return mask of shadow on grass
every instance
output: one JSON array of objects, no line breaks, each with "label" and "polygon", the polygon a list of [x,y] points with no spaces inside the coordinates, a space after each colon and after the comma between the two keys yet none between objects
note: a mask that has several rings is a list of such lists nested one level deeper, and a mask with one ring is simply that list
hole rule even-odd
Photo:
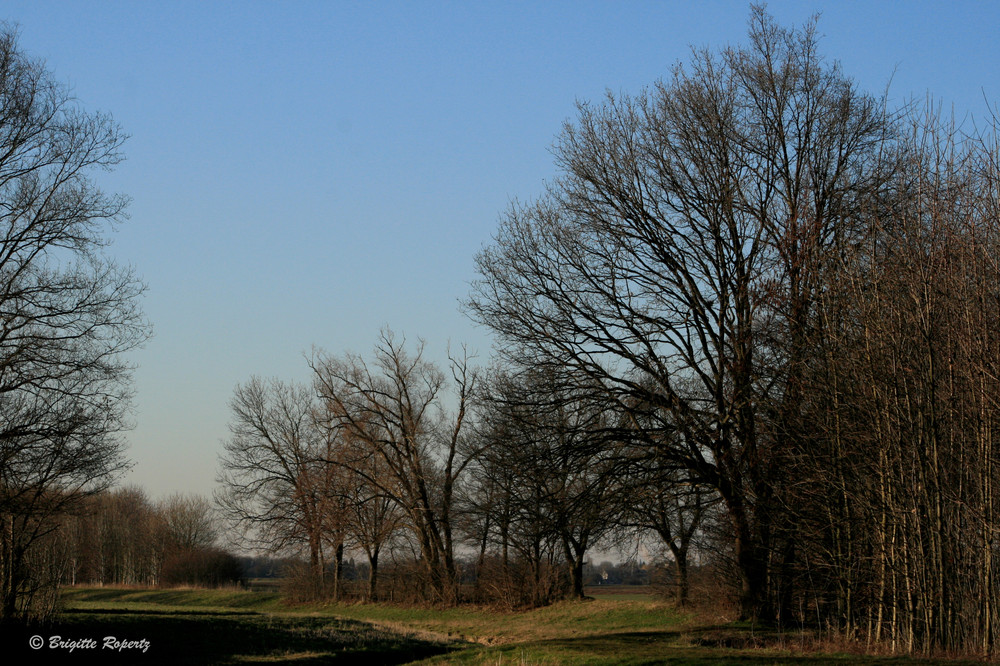
[{"label": "shadow on grass", "polygon": [[[2,652],[14,658],[9,663],[53,662],[61,664],[117,663],[124,664],[240,664],[251,660],[271,664],[401,664],[450,651],[453,646],[416,639],[377,628],[365,622],[317,617],[287,617],[251,614],[184,612],[165,613],[149,612],[74,612],[66,612],[56,623],[42,628],[2,630]],[[118,650],[105,646],[106,636],[121,641],[149,642],[145,651],[138,645]],[[41,636],[42,648],[32,649],[28,643],[33,636]],[[62,647],[52,647],[52,636],[59,636],[64,643]],[[70,641],[87,641],[76,648],[70,651]]]},{"label": "shadow on grass", "polygon": [[243,590],[195,590],[184,588],[171,589],[167,588],[69,588],[63,591],[63,596],[71,605],[77,603],[115,603],[128,604],[145,603],[158,605],[236,607],[258,606],[278,600],[279,596],[276,592],[250,592]]},{"label": "shadow on grass", "polygon": [[882,665],[905,664],[975,664],[980,662],[924,659],[905,656],[884,656],[797,651],[791,640],[785,650],[771,643],[765,648],[751,640],[745,642],[720,636],[714,627],[703,630],[685,630],[629,632],[540,640],[481,649],[465,649],[453,663],[548,664],[608,665],[613,664],[633,665],[674,664],[709,665],[735,664],[782,665],[802,664],[813,665],[876,664]]},{"label": "shadow on grass", "polygon": [[181,610],[161,609],[120,609],[101,608],[97,609],[74,609],[68,613],[81,616],[92,615],[96,616],[109,615],[132,615],[141,616],[145,615],[166,616],[220,616],[224,617],[239,616],[257,616],[266,617],[267,615],[259,611],[245,610],[201,610],[185,609]]}]

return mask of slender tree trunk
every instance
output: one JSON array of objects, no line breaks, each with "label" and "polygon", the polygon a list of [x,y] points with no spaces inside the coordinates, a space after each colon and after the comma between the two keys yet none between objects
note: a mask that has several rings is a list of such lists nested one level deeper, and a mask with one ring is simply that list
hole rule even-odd
[{"label": "slender tree trunk", "polygon": [[369,603],[377,600],[377,589],[378,565],[380,550],[377,546],[369,553],[369,566],[368,591],[367,595]]},{"label": "slender tree trunk", "polygon": [[335,602],[339,601],[339,596],[343,570],[344,546],[343,540],[340,540],[335,549],[335,561],[333,587],[333,601]]},{"label": "slender tree trunk", "polygon": [[18,567],[15,562],[15,551],[13,539],[14,533],[13,523],[15,518],[9,513],[3,515],[2,535],[0,535],[0,587],[0,621],[10,621],[15,617],[17,608],[17,581],[15,580]]},{"label": "slender tree trunk", "polygon": [[318,536],[310,536],[310,585],[312,588],[312,594],[316,597],[320,597],[323,593],[325,582],[325,569],[320,541]]}]

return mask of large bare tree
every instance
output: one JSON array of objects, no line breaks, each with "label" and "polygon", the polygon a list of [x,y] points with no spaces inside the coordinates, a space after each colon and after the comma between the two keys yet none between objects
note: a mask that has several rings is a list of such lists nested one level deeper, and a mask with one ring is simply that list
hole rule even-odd
[{"label": "large bare tree", "polygon": [[814,27],[786,31],[758,7],[751,15],[748,46],[694,54],[689,65],[676,67],[673,76],[634,98],[609,95],[603,104],[580,104],[577,121],[566,125],[553,150],[562,173],[536,202],[511,205],[492,244],[477,256],[479,276],[466,307],[474,318],[494,329],[506,356],[521,365],[570,369],[592,386],[600,386],[627,412],[643,405],[643,418],[634,420],[648,442],[662,442],[672,461],[688,470],[695,481],[716,489],[728,511],[741,586],[740,603],[743,617],[770,618],[778,611],[773,589],[775,552],[795,554],[775,541],[794,542],[794,531],[776,511],[784,457],[797,446],[801,417],[800,376],[805,362],[810,319],[825,251],[851,240],[857,213],[885,179],[881,157],[894,128],[882,100],[860,93],[839,68],[820,57]]},{"label": "large bare tree", "polygon": [[215,508],[210,500],[202,495],[175,493],[158,503],[157,510],[163,520],[167,540],[171,547],[183,550],[208,549],[215,545],[219,534]]},{"label": "large bare tree", "polygon": [[331,548],[337,553],[341,552],[345,527],[338,503],[344,495],[343,479],[338,468],[327,462],[337,456],[338,442],[316,422],[317,401],[311,387],[255,378],[237,388],[232,401],[231,437],[225,442],[225,453],[221,458],[220,485],[215,497],[224,515],[231,523],[239,525],[252,544],[274,552],[304,549],[309,557],[310,584],[313,595],[325,592],[326,565]]},{"label": "large bare tree", "polygon": [[5,27],[0,30],[0,619],[9,619],[28,610],[22,602],[33,577],[26,557],[33,543],[56,527],[51,519],[87,493],[109,485],[125,467],[124,444],[119,435],[128,427],[131,369],[123,355],[145,341],[150,331],[137,302],[144,288],[130,269],[118,267],[106,252],[109,228],[123,219],[127,199],[102,192],[91,178],[94,173],[114,167],[122,158],[123,133],[108,115],[84,112],[66,87],[56,82],[43,64],[26,56],[18,47],[16,31]]},{"label": "large bare tree", "polygon": [[[407,523],[419,543],[421,564],[425,571],[434,600],[451,603],[457,599],[457,577],[453,523],[457,483],[470,458],[463,449],[463,428],[468,412],[468,404],[477,376],[465,356],[452,360],[450,382],[436,365],[425,359],[422,343],[414,353],[386,329],[375,349],[371,365],[361,357],[349,354],[338,357],[316,352],[311,361],[317,388],[325,408],[326,428],[337,436],[347,437],[366,448],[365,455],[378,459],[371,465],[356,457],[350,469],[376,491],[376,497],[391,498],[406,513]],[[450,410],[445,401],[449,387],[453,393]]]}]

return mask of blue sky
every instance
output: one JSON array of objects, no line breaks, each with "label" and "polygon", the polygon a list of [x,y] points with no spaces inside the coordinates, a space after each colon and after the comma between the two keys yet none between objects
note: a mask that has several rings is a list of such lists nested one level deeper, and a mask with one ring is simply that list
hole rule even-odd
[{"label": "blue sky", "polygon": [[[116,233],[114,254],[134,266],[150,287],[144,303],[156,336],[137,353],[135,430],[129,434],[134,469],[123,481],[141,485],[155,498],[177,491],[211,494],[234,387],[254,374],[303,381],[309,376],[303,357],[315,344],[332,352],[368,352],[383,324],[412,339],[425,338],[431,358],[444,359],[446,344],[468,343],[487,359],[490,339],[461,315],[457,307],[473,275],[473,255],[491,238],[500,212],[512,198],[531,199],[555,173],[549,147],[577,100],[598,100],[606,91],[637,92],[689,57],[691,46],[716,48],[744,41],[750,5],[744,2],[122,2],[33,0],[0,4],[0,18],[18,24],[23,50],[45,60],[58,79],[71,85],[86,109],[109,111],[129,134],[124,165],[98,177],[103,188],[131,196],[131,220]],[[863,2],[769,2],[768,9],[782,25],[800,25],[819,11],[823,52],[868,91],[881,92],[889,81],[892,102],[932,95],[970,124],[1000,100],[1000,2]]]}]

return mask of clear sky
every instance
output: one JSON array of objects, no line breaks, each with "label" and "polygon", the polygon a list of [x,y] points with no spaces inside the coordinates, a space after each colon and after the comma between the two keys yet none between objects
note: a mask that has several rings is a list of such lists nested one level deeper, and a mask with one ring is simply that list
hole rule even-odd
[{"label": "clear sky", "polygon": [[[154,499],[176,491],[211,494],[234,387],[254,374],[301,381],[309,379],[303,356],[314,344],[332,352],[368,352],[383,324],[412,339],[425,338],[431,358],[444,359],[446,344],[468,343],[488,358],[490,340],[457,310],[473,275],[473,257],[495,230],[499,213],[512,198],[531,199],[555,173],[549,148],[563,121],[573,118],[575,100],[598,100],[606,90],[635,93],[664,76],[695,47],[718,47],[745,41],[747,2],[213,2],[123,2],[30,0],[0,3],[0,18],[19,25],[22,49],[45,60],[57,79],[69,83],[86,108],[110,112],[129,134],[124,165],[98,178],[105,189],[131,195],[130,220],[116,235],[113,253],[134,266],[150,287],[144,304],[156,336],[136,354],[136,429],[129,434],[134,469],[123,481],[142,485]],[[890,80],[894,102],[933,95],[970,125],[1000,99],[1000,2],[916,2],[800,0],[767,4],[782,25],[800,25],[819,11],[822,51],[869,91],[880,92]]]}]

